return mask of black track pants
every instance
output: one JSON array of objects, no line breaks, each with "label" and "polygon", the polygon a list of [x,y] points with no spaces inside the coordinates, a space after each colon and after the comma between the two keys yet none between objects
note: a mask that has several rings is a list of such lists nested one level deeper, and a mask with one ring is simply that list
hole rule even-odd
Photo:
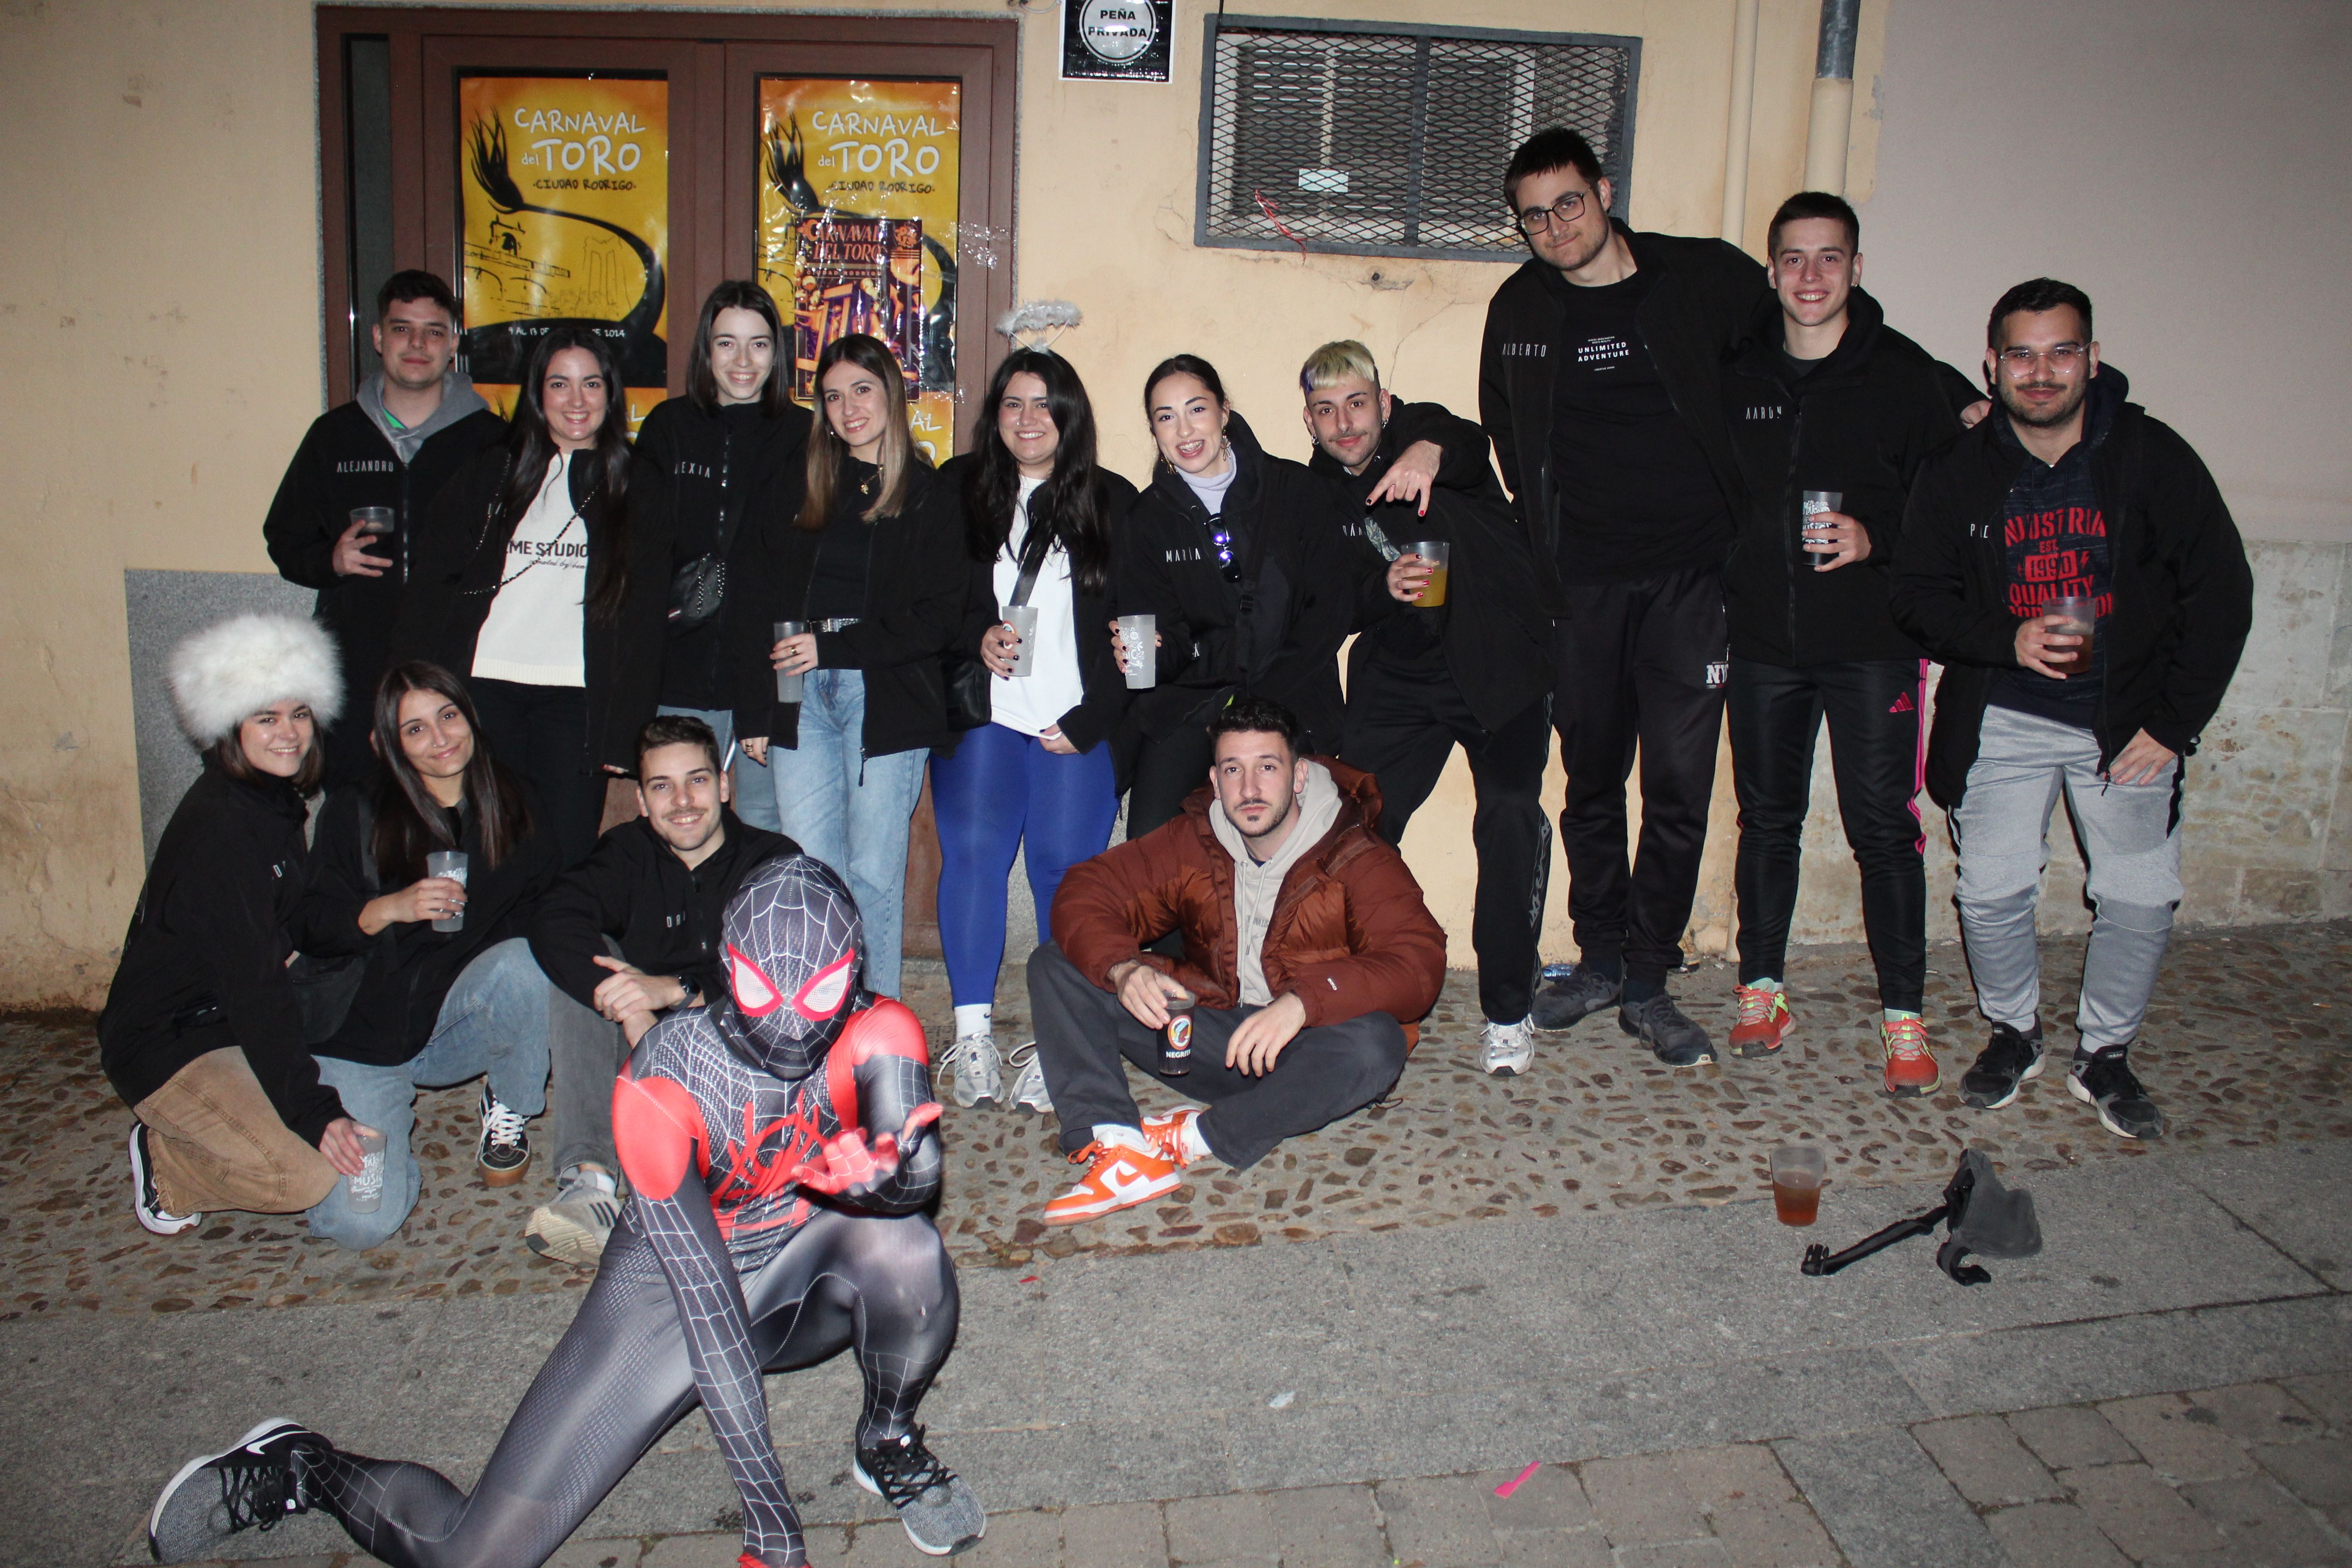
[{"label": "black track pants", "polygon": [[[363,1549],[394,1568],[535,1568],[560,1546],[654,1442],[698,1400],[673,1293],[650,1245],[634,1226],[634,1205],[615,1231],[580,1311],[516,1410],[470,1497],[426,1466],[338,1453],[307,1462],[310,1491]],[[768,1372],[807,1366],[854,1348],[866,1390],[858,1437],[869,1442],[903,1434],[954,1341],[959,1300],[952,1265],[929,1218],[918,1215],[885,1218],[822,1208],[743,1284],[754,1346]]]},{"label": "black track pants", "polygon": [[1143,837],[1181,814],[1183,799],[1208,782],[1214,746],[1203,726],[1184,726],[1163,737],[1144,739],[1134,760],[1128,806],[1127,837],[1130,841]]},{"label": "black track pants", "polygon": [[[1563,591],[1570,614],[1552,623],[1557,684],[1553,709],[1569,779],[1559,833],[1571,879],[1569,901],[1575,939],[1584,962],[1654,990],[1681,961],[1680,940],[1692,909],[1704,847],[1722,722],[1727,637],[1720,571],[1706,567],[1629,582],[1568,584]],[[1643,823],[1637,857],[1628,863],[1626,789],[1639,746]]]},{"label": "black track pants", "polygon": [[1482,728],[1450,676],[1422,677],[1391,670],[1369,658],[1355,671],[1349,693],[1341,760],[1377,777],[1383,806],[1378,831],[1391,845],[1400,844],[1412,816],[1431,795],[1457,742],[1466,754],[1475,793],[1471,835],[1477,867],[1472,938],[1478,966],[1482,1013],[1490,1021],[1513,1024],[1528,1017],[1538,969],[1538,945],[1551,852],[1550,829],[1539,802],[1550,742],[1550,701],[1539,700],[1496,731]]},{"label": "black track pants", "polygon": [[584,859],[597,842],[606,795],[605,774],[589,768],[586,695],[582,688],[530,685],[477,677],[468,682],[485,735],[499,760],[528,780],[560,846],[566,867]]},{"label": "black track pants", "polygon": [[1925,660],[1853,661],[1795,668],[1735,658],[1730,673],[1728,720],[1740,828],[1736,871],[1740,981],[1783,977],[1790,926],[1799,890],[1801,849],[1817,735],[1826,714],[1841,818],[1860,871],[1863,911],[1883,1008],[1919,1010],[1924,989],[1924,832],[1916,803],[1924,763]]}]

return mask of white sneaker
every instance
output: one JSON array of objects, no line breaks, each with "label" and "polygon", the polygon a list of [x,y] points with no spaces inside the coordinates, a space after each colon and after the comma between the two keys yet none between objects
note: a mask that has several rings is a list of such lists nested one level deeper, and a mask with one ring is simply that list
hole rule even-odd
[{"label": "white sneaker", "polygon": [[600,1169],[571,1165],[562,1174],[554,1203],[535,1209],[525,1229],[525,1243],[536,1253],[575,1267],[595,1268],[620,1215],[622,1205],[614,1178]]},{"label": "white sneaker", "polygon": [[953,1096],[960,1106],[970,1108],[979,1105],[995,1106],[1003,1102],[1002,1066],[992,1034],[958,1036],[948,1054],[947,1064],[953,1075]]},{"label": "white sneaker", "polygon": [[1484,1026],[1480,1063],[1482,1070],[1494,1076],[1517,1076],[1523,1073],[1530,1064],[1534,1047],[1533,1033],[1528,1021],[1525,1019],[1508,1024],[1487,1021]]},{"label": "white sneaker", "polygon": [[1013,1051],[1008,1059],[1015,1070],[1012,1091],[1012,1102],[1014,1109],[1024,1113],[1044,1116],[1053,1113],[1053,1105],[1046,1087],[1035,1041],[1030,1041]]}]

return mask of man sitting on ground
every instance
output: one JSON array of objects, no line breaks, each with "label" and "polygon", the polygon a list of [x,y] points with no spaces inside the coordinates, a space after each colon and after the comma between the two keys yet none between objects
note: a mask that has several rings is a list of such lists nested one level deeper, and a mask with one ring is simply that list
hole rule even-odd
[{"label": "man sitting on ground", "polygon": [[596,1265],[619,1211],[612,1116],[614,1080],[629,1052],[663,1013],[724,994],[722,918],[727,901],[756,867],[775,856],[798,853],[791,839],[743,824],[730,809],[730,786],[712,729],[698,718],[667,714],[646,723],[637,739],[639,817],[605,832],[594,851],[544,896],[530,938],[534,956],[560,994],[550,1001],[552,1093],[560,1186],[555,1202],[533,1212],[525,1241],[541,1254],[580,1266]]},{"label": "man sitting on ground", "polygon": [[[1253,1165],[1285,1138],[1316,1130],[1371,1102],[1396,1082],[1409,1050],[1407,1027],[1429,1012],[1444,982],[1445,940],[1398,852],[1377,834],[1381,797],[1370,774],[1296,753],[1297,718],[1269,699],[1235,699],[1209,725],[1214,752],[1208,788],[1193,792],[1179,818],[1070,869],[1052,904],[1052,942],[1034,953],[1028,970],[1040,1061],[1061,1123],[1063,1150],[1089,1168],[1076,1186],[1045,1205],[1045,1224],[1073,1224],[1151,1200],[1181,1184],[1186,1165],[1212,1153],[1237,1171]],[[1143,1120],[1119,1065],[1122,1056],[1161,1080],[1212,1102]],[[1191,1065],[1181,1076],[1162,1072],[1163,1031],[1191,998]],[[1183,937],[1181,960],[1143,950],[1173,931]]]}]

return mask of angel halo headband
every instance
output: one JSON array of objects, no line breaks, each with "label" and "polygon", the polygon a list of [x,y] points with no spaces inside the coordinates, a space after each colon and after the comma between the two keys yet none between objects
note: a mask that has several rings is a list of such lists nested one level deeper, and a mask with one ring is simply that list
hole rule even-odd
[{"label": "angel halo headband", "polygon": [[1064,332],[1082,323],[1084,314],[1076,304],[1065,300],[1033,300],[1020,304],[996,320],[995,331],[1012,340],[1017,347],[1039,353],[1053,353],[1053,345]]}]

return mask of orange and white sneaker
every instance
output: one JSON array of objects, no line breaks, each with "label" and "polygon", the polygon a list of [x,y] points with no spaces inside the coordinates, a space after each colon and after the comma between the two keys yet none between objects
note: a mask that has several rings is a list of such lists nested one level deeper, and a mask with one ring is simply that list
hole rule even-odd
[{"label": "orange and white sneaker", "polygon": [[1889,1095],[1900,1098],[1919,1098],[1932,1093],[1940,1087],[1940,1069],[1928,1044],[1924,1020],[1915,1016],[1903,1016],[1882,1021],[1881,1027],[1885,1061],[1884,1088]]},{"label": "orange and white sneaker", "polygon": [[1181,1165],[1156,1152],[1096,1142],[1070,1156],[1072,1163],[1087,1163],[1087,1172],[1070,1190],[1046,1203],[1043,1218],[1047,1226],[1073,1224],[1145,1203],[1173,1190],[1184,1181]]},{"label": "orange and white sneaker", "polygon": [[1202,1107],[1185,1105],[1158,1116],[1148,1117],[1141,1122],[1141,1131],[1161,1154],[1181,1167],[1192,1163],[1193,1157],[1186,1152],[1188,1131],[1204,1111]]},{"label": "orange and white sneaker", "polygon": [[1738,1018],[1728,1036],[1728,1047],[1733,1055],[1745,1058],[1765,1058],[1779,1055],[1787,1031],[1794,1022],[1784,988],[1741,985],[1736,991]]}]

